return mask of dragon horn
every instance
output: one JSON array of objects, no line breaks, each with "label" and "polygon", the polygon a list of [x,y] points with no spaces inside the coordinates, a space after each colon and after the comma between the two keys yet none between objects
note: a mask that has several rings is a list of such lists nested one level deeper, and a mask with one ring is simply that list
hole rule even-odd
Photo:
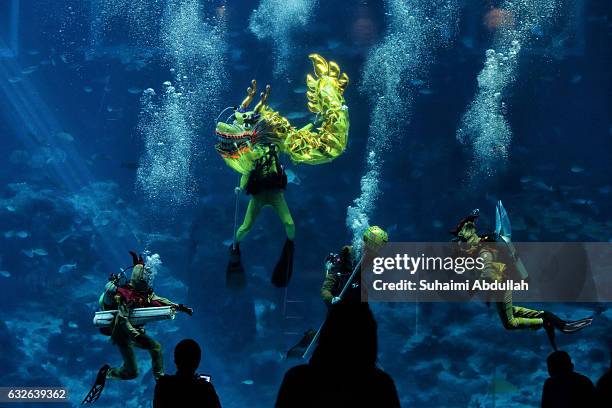
[{"label": "dragon horn", "polygon": [[256,93],[257,88],[257,84],[255,79],[254,78],[251,82],[251,86],[247,88],[247,97],[241,102],[240,107],[243,109],[249,108],[248,107],[252,101]]},{"label": "dragon horn", "polygon": [[255,112],[259,112],[265,105],[269,96],[271,90],[271,86],[270,85],[266,85],[265,91],[260,94],[261,99],[260,100],[257,104],[254,109]]}]

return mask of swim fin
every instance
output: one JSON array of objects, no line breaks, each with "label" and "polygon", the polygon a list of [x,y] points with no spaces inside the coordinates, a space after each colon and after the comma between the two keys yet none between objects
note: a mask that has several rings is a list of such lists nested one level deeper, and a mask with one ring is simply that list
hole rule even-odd
[{"label": "swim fin", "polygon": [[544,327],[547,333],[550,342],[554,350],[558,350],[555,339],[555,329],[568,334],[577,332],[592,324],[593,318],[591,317],[581,319],[574,321],[565,321],[554,314],[545,310],[543,318],[544,322]]},{"label": "swim fin", "polygon": [[312,329],[308,329],[304,334],[300,341],[287,352],[286,359],[301,359],[305,353],[308,347],[316,335],[316,331]]},{"label": "swim fin", "polygon": [[548,322],[558,330],[564,333],[572,333],[577,332],[588,326],[592,323],[593,319],[592,317],[585,318],[574,321],[567,321],[562,319],[550,312],[545,311],[543,318],[545,322]]},{"label": "swim fin", "polygon": [[82,405],[90,404],[95,402],[99,399],[104,388],[107,374],[110,369],[110,365],[106,364],[101,367],[97,374],[96,379],[94,384],[87,395],[84,399],[81,404]]},{"label": "swim fin", "polygon": [[226,287],[233,289],[243,289],[246,285],[246,277],[244,269],[242,263],[241,264],[240,248],[238,243],[230,245],[229,250],[230,254],[228,264],[226,271]]},{"label": "swim fin", "polygon": [[294,241],[287,239],[285,242],[281,255],[276,265],[273,273],[271,279],[273,285],[280,288],[287,287],[291,278],[293,267],[294,245]]},{"label": "swim fin", "polygon": [[593,318],[589,317],[590,318],[586,318],[574,321],[566,321],[564,327],[560,330],[564,333],[573,333],[581,330],[586,327],[587,327],[592,324]]}]

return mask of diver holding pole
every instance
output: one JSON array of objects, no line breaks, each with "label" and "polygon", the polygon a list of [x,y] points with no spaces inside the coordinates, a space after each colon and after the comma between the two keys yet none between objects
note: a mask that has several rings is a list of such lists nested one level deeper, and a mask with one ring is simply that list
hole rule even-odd
[{"label": "diver holding pole", "polygon": [[[357,255],[353,247],[347,245],[337,254],[331,254],[326,258],[325,265],[326,276],[320,293],[323,300],[330,309],[339,302],[352,304],[361,302],[361,291],[360,278],[361,266],[366,255]],[[388,241],[388,234],[378,226],[371,226],[363,233],[363,254],[370,254],[378,252]],[[317,342],[323,323],[316,332],[310,328],[299,342],[287,352],[287,358],[306,358],[312,348]],[[358,257],[359,261],[355,262]]]}]

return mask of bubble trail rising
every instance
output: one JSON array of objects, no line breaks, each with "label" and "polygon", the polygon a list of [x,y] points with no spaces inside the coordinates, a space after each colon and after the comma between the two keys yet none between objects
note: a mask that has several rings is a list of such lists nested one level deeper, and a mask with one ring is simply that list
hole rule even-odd
[{"label": "bubble trail rising", "polygon": [[153,46],[156,43],[159,17],[166,1],[162,0],[91,0],[89,7],[91,19],[90,28],[90,46],[94,48],[102,45],[107,34],[112,32],[113,26],[118,20],[127,24],[131,35],[130,41],[134,44]]},{"label": "bubble trail rising", "polygon": [[360,249],[362,233],[369,227],[369,219],[375,207],[376,201],[380,194],[379,183],[388,143],[391,138],[400,138],[400,130],[405,128],[409,122],[414,96],[409,83],[422,81],[431,65],[435,49],[452,42],[457,26],[458,6],[454,0],[421,1],[387,0],[385,6],[389,21],[387,32],[381,43],[369,52],[365,65],[361,87],[361,91],[367,93],[373,106],[370,121],[365,170],[360,182],[361,193],[348,208],[346,222],[353,235],[353,246]]},{"label": "bubble trail rising", "polygon": [[557,0],[515,0],[504,2],[500,9],[494,9],[491,13],[496,12],[489,23],[497,29],[492,48],[487,50],[484,66],[477,77],[478,86],[476,94],[464,115],[456,134],[457,139],[462,143],[472,147],[473,161],[468,175],[472,183],[476,182],[476,178],[491,176],[506,165],[512,136],[512,132],[505,116],[507,108],[504,98],[505,93],[516,83],[519,57],[522,47],[527,45],[542,32],[542,27],[550,22],[557,10]]},{"label": "bubble trail rising", "polygon": [[305,28],[312,19],[317,0],[262,0],[258,7],[252,13],[249,20],[249,28],[259,40],[268,40],[272,42],[274,56],[275,60],[274,75],[278,76],[285,75],[291,51],[294,47],[293,36],[298,30]]},{"label": "bubble trail rising", "polygon": [[195,0],[169,1],[162,21],[161,38],[168,62],[171,67],[172,81],[165,82],[163,92],[158,96],[153,89],[146,90],[143,94],[138,128],[145,141],[145,148],[137,175],[137,187],[155,204],[168,208],[164,204],[182,205],[189,202],[195,195],[195,181],[192,174],[192,168],[197,142],[197,136],[209,130],[201,128],[200,123],[213,125],[212,120],[219,109],[220,92],[224,89],[225,67],[224,55],[226,46],[224,14]]}]

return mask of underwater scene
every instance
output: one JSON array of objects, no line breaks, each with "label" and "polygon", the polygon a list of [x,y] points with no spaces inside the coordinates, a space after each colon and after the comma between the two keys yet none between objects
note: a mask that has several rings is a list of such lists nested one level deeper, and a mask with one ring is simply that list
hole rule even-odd
[{"label": "underwater scene", "polygon": [[[185,377],[213,397],[204,407],[530,407],[611,406],[601,392],[609,385],[612,343],[612,296],[570,301],[512,303],[511,290],[497,301],[360,301],[361,265],[387,243],[456,241],[479,248],[484,241],[527,243],[599,243],[609,250],[612,240],[612,125],[610,121],[610,3],[597,0],[0,0],[0,407],[74,406],[121,407],[190,407],[184,396],[162,397],[163,392],[188,392],[171,381]],[[561,398],[568,386],[553,388],[552,360],[569,356],[587,391]],[[595,289],[609,294],[612,288],[612,264],[604,264]],[[510,263],[486,261],[497,272],[525,269],[517,254]],[[38,393],[19,396],[19,389],[64,389],[51,403]],[[560,261],[550,281],[574,272]]]}]

